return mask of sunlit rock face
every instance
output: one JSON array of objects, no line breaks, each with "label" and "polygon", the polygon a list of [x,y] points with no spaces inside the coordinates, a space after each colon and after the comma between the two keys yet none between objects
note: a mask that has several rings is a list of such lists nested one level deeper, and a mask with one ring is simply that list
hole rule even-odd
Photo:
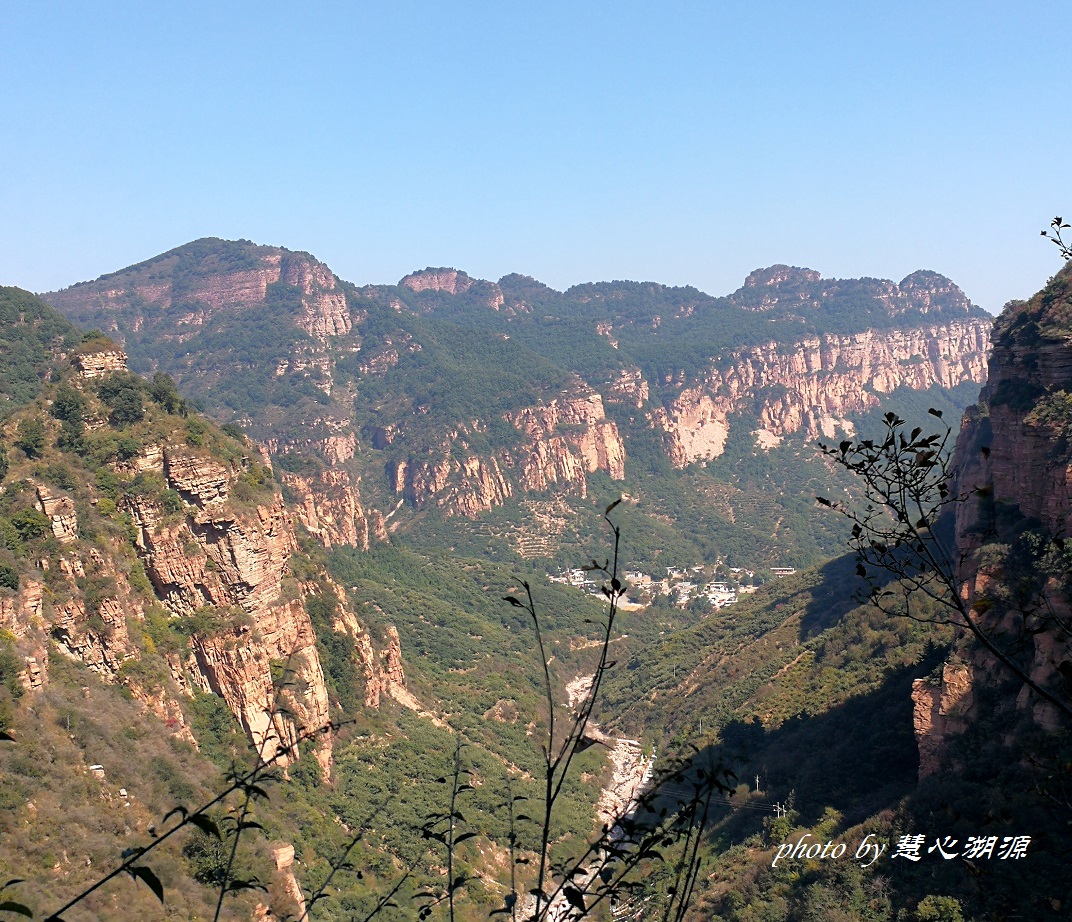
[{"label": "sunlit rock face", "polygon": [[729,434],[731,416],[748,410],[755,419],[754,431],[761,447],[771,447],[790,434],[829,439],[854,432],[849,416],[881,406],[882,397],[900,388],[923,391],[936,386],[951,388],[967,381],[981,385],[986,379],[986,356],[989,343],[989,323],[974,319],[909,330],[870,331],[848,336],[823,336],[789,344],[775,343],[740,351],[719,360],[697,380],[683,385],[678,396],[653,412],[651,422],[665,433],[667,453],[677,467],[720,456]]}]

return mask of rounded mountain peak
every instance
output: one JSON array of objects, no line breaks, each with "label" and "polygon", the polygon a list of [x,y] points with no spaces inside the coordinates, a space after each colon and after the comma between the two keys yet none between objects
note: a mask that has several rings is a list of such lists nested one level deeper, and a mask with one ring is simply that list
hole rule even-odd
[{"label": "rounded mountain peak", "polygon": [[808,283],[817,282],[822,278],[819,272],[808,268],[794,267],[782,264],[776,264],[769,267],[757,269],[748,275],[744,283],[744,287],[756,288],[757,287],[782,285],[788,283]]},{"label": "rounded mountain peak", "polygon": [[907,299],[912,307],[923,313],[939,311],[957,313],[968,313],[973,306],[960,287],[941,274],[930,270],[918,270],[904,277],[898,286],[901,295]]},{"label": "rounded mountain peak", "polygon": [[453,294],[462,294],[472,286],[474,280],[466,273],[449,267],[443,267],[435,268],[429,267],[423,270],[411,273],[400,280],[399,285],[406,287],[416,292],[428,290]]}]

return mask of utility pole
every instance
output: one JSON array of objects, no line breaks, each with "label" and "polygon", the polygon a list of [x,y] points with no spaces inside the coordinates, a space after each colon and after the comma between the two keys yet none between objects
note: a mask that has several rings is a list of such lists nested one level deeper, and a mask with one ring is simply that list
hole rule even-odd
[{"label": "utility pole", "polygon": [[758,794],[760,790],[760,777],[758,772],[755,777],[755,792]]}]

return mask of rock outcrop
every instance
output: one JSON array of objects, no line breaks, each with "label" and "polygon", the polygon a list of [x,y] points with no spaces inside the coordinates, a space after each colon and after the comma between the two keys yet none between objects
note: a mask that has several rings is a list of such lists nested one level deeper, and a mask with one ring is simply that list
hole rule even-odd
[{"label": "rock outcrop", "polygon": [[78,536],[78,519],[72,500],[67,496],[58,494],[41,484],[34,484],[39,507],[43,513],[49,520],[52,533],[61,544],[68,544],[77,540]]},{"label": "rock outcrop", "polygon": [[947,739],[962,732],[966,728],[971,708],[974,702],[972,670],[966,665],[945,663],[939,681],[933,682],[927,679],[918,679],[913,682],[912,697],[914,709],[914,727],[920,759],[919,776],[921,780],[937,771],[940,766],[940,756],[943,745]]},{"label": "rock outcrop", "polygon": [[448,293],[454,295],[466,292],[472,286],[473,280],[465,273],[449,268],[427,269],[412,273],[400,280],[399,284],[413,291],[418,292],[429,290]]},{"label": "rock outcrop", "polygon": [[485,459],[472,453],[456,458],[456,448],[448,441],[439,446],[440,458],[436,460],[415,460],[398,462],[390,471],[391,483],[394,490],[419,509],[433,501],[447,512],[472,518],[501,504],[513,494],[513,488],[502,472],[496,458]]},{"label": "rock outcrop", "polygon": [[[985,630],[999,637],[1018,637],[1026,624],[1030,632],[1023,645],[1029,653],[1019,664],[1037,684],[1066,696],[1064,674],[1072,675],[1072,645],[1066,627],[1072,623],[1072,589],[1065,574],[1051,567],[1037,570],[1032,599],[1019,599],[1009,586],[1024,580],[1010,554],[1021,532],[1038,522],[1045,533],[1060,541],[1072,536],[1072,398],[1072,324],[1072,269],[1067,267],[1030,301],[1010,304],[995,324],[989,380],[978,405],[966,412],[956,449],[957,491],[967,499],[957,506],[956,534],[962,595]],[[1042,726],[1055,726],[1062,721],[1056,708],[1024,686],[1018,700]],[[992,657],[976,656],[977,669],[993,677],[1000,669]]]},{"label": "rock outcrop", "polygon": [[639,368],[623,368],[616,377],[611,380],[607,386],[604,398],[608,403],[622,403],[641,409],[649,399],[649,386]]},{"label": "rock outcrop", "polygon": [[338,287],[334,274],[323,264],[299,254],[288,254],[279,258],[280,267],[279,280],[301,291],[302,314],[296,323],[307,333],[315,339],[346,335],[352,330],[352,323],[345,296]]},{"label": "rock outcrop", "polygon": [[137,657],[137,651],[131,640],[128,628],[128,616],[136,618],[138,613],[129,611],[117,597],[100,599],[92,610],[88,612],[82,599],[75,598],[53,605],[51,635],[62,650],[108,681],[116,681],[125,662]]},{"label": "rock outcrop", "polygon": [[[237,513],[226,503],[228,470],[216,462],[165,448],[165,474],[169,486],[190,503],[188,513],[175,522],[153,500],[134,496],[125,503],[136,530],[136,546],[157,596],[173,616],[198,616],[209,610],[214,620],[210,629],[195,633],[188,665],[195,685],[220,695],[267,758],[275,757],[277,746],[293,746],[302,728],[313,730],[329,725],[327,693],[312,626],[302,601],[283,594],[289,559],[296,547],[290,516],[280,496],[248,513]],[[281,664],[292,680],[282,692],[272,673],[273,663]],[[330,770],[330,740],[324,738],[316,751],[327,774]]]},{"label": "rock outcrop", "polygon": [[949,389],[967,381],[982,384],[986,379],[985,357],[988,346],[988,330],[985,321],[967,320],[911,330],[872,331],[848,336],[828,335],[788,345],[773,343],[736,352],[716,364],[694,382],[683,386],[678,396],[651,412],[651,423],[663,431],[669,458],[679,467],[720,456],[728,439],[731,415],[748,410],[758,423],[753,432],[761,448],[777,444],[788,434],[800,434],[809,439],[834,439],[839,431],[852,434],[854,428],[847,417],[880,406],[882,396],[902,387],[920,391],[937,385]]},{"label": "rock outcrop", "polygon": [[372,639],[353,613],[347,609],[343,603],[344,594],[340,586],[330,584],[335,597],[334,629],[338,633],[347,635],[352,638],[358,658],[362,665],[365,681],[365,706],[372,708],[379,708],[384,697],[389,697],[411,710],[423,714],[420,703],[408,689],[404,670],[400,638],[397,629],[391,624],[386,629],[387,647],[377,652]]},{"label": "rock outcrop", "polygon": [[82,377],[88,379],[95,378],[118,371],[126,370],[126,354],[122,349],[108,348],[95,349],[90,348],[77,352],[73,357],[73,362]]},{"label": "rock outcrop", "polygon": [[294,499],[294,511],[306,530],[326,546],[345,545],[368,550],[371,537],[380,537],[383,532],[382,515],[374,510],[367,512],[361,504],[358,484],[346,470],[327,469],[307,477],[287,472],[280,472],[279,479],[290,491]]},{"label": "rock outcrop", "polygon": [[188,502],[204,508],[211,504],[226,500],[229,487],[229,471],[222,465],[209,458],[199,456],[183,449],[168,448],[163,453],[163,469],[170,486],[175,490]]},{"label": "rock outcrop", "polygon": [[594,392],[565,395],[542,406],[528,408],[507,418],[525,435],[531,451],[517,460],[523,486],[528,490],[542,490],[558,481],[583,483],[583,474],[602,470],[614,479],[624,479],[625,449],[616,424],[606,418],[601,396]]},{"label": "rock outcrop", "polygon": [[452,295],[470,294],[481,305],[497,310],[504,304],[504,295],[498,284],[478,279],[473,279],[465,273],[451,268],[430,268],[412,273],[400,280],[399,285],[418,293],[427,291]]},{"label": "rock outcrop", "polygon": [[467,450],[466,437],[472,435],[472,428],[460,428],[448,434],[431,459],[418,458],[396,463],[389,471],[391,487],[419,509],[433,502],[449,513],[472,518],[499,505],[519,491],[543,491],[555,487],[586,496],[587,475],[600,470],[615,479],[624,479],[625,447],[616,423],[606,418],[601,396],[590,389],[583,388],[563,394],[545,404],[525,408],[504,417],[523,437],[517,448],[502,448],[489,457]]},{"label": "rock outcrop", "polygon": [[293,868],[295,857],[294,847],[288,843],[279,843],[272,846],[271,852],[276,875],[281,879],[285,893],[293,902],[297,911],[297,918],[303,918],[306,913],[306,901],[302,890],[295,876]]},{"label": "rock outcrop", "polygon": [[43,617],[43,603],[44,585],[40,580],[23,580],[18,590],[0,589],[0,629],[14,636],[22,656],[23,667],[19,674],[19,681],[26,690],[41,688],[48,681],[48,644]]}]

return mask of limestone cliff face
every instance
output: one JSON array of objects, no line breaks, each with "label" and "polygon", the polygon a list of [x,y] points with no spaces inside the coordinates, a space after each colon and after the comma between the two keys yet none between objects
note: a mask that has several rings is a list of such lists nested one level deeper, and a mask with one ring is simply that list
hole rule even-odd
[{"label": "limestone cliff face", "polygon": [[378,709],[384,697],[389,697],[411,710],[421,713],[421,704],[408,689],[404,670],[400,637],[394,625],[389,625],[386,631],[387,647],[377,652],[371,637],[352,612],[347,609],[342,601],[344,594],[341,587],[329,583],[335,595],[334,631],[351,636],[363,670],[365,681],[365,706]]},{"label": "limestone cliff face", "polygon": [[443,291],[453,295],[464,293],[472,286],[473,281],[466,273],[448,268],[434,269],[430,268],[406,276],[398,283],[416,292],[429,290],[434,291]]},{"label": "limestone cliff face", "polygon": [[527,408],[509,418],[513,425],[524,434],[531,447],[530,453],[516,459],[523,487],[528,490],[541,490],[552,484],[560,482],[577,482],[583,491],[584,474],[601,470],[614,479],[624,479],[625,448],[615,423],[605,418],[602,399],[598,393],[589,392],[560,397],[543,406]]},{"label": "limestone cliff face", "polygon": [[326,266],[310,258],[295,254],[287,254],[279,257],[279,280],[300,290],[303,312],[297,324],[314,338],[322,340],[330,336],[341,336],[351,332],[352,324],[345,296],[338,288],[335,276]]},{"label": "limestone cliff face", "polygon": [[[1030,301],[1010,303],[995,325],[989,381],[977,406],[967,411],[956,446],[957,491],[968,498],[956,507],[956,532],[960,582],[964,599],[975,609],[979,625],[996,636],[1019,636],[1024,611],[1011,588],[1026,575],[1017,571],[1008,551],[1026,525],[1036,520],[1047,534],[1062,540],[1072,535],[1072,398],[1072,271],[1067,267]],[[1072,591],[1067,572],[1052,567],[1038,572],[1037,599],[1026,604],[1030,613],[1040,600],[1044,616],[1028,614],[1033,630],[1027,639],[1021,664],[1035,682],[1056,692],[1062,689],[1061,673],[1072,674],[1072,643],[1060,624],[1072,624]],[[1043,727],[1059,723],[1057,710],[1024,687],[1018,700]],[[984,676],[999,674],[993,658],[980,653],[975,657],[976,671]]]},{"label": "limestone cliff face", "polygon": [[[174,314],[178,326],[201,327],[214,311],[241,309],[264,303],[270,286],[280,282],[299,290],[302,312],[296,323],[311,336],[318,339],[348,334],[352,326],[352,317],[336,278],[326,266],[309,256],[274,247],[251,247],[247,249],[252,256],[237,268],[226,261],[206,256],[199,261],[199,271],[192,281],[177,283],[171,274],[185,257],[178,250],[165,254],[132,276],[128,283],[105,280],[82,284],[50,295],[48,299],[62,310],[85,311],[87,301],[105,313],[112,313],[133,299]],[[82,359],[86,376],[104,373],[93,369],[101,353],[92,353]]]},{"label": "limestone cliff face", "polygon": [[[512,274],[492,283],[453,268],[430,268],[407,275],[396,285],[351,287],[310,255],[241,241],[201,240],[100,279],[48,295],[47,299],[83,325],[113,331],[142,370],[165,371],[223,421],[235,422],[264,444],[280,479],[297,502],[295,516],[321,543],[362,547],[386,535],[385,518],[398,530],[415,520],[409,513],[432,507],[470,519],[530,491],[584,495],[592,472],[622,478],[630,438],[657,430],[668,458],[679,468],[723,454],[732,425],[746,425],[758,449],[770,449],[790,434],[813,439],[851,430],[850,416],[876,406],[895,388],[949,387],[983,380],[987,327],[955,284],[932,272],[916,272],[901,281],[824,279],[813,270],[778,265],[751,273],[740,290],[725,298],[648,283],[599,283],[557,292],[531,278]],[[689,354],[688,373],[674,370],[673,344],[710,335],[711,312],[723,312],[729,328],[739,323],[752,344],[776,322],[778,343]],[[504,411],[456,407],[444,399],[456,369],[475,374],[504,366]],[[838,328],[860,330],[873,319],[878,330],[797,338],[798,323],[824,330],[825,318]],[[104,374],[123,354],[84,356],[83,375]],[[249,391],[219,396],[235,374],[250,382]],[[500,362],[512,353],[518,358],[516,377]],[[888,329],[900,314],[915,318],[901,330]],[[568,327],[579,340],[566,349],[560,335]],[[578,353],[593,355],[594,363],[572,367]],[[386,514],[393,492],[406,505]],[[504,421],[520,438],[503,435]],[[470,330],[473,348],[460,348]]]},{"label": "limestone cliff face", "polygon": [[910,274],[899,283],[884,279],[824,279],[814,270],[779,264],[756,270],[747,277],[742,288],[729,297],[739,307],[751,310],[768,311],[780,308],[802,313],[818,309],[850,290],[854,296],[872,300],[882,305],[885,311],[894,316],[911,311],[927,314],[964,315],[970,312],[970,302],[961,289],[948,279],[935,272],[922,270]]},{"label": "limestone cliff face", "polygon": [[[316,729],[329,723],[328,698],[311,623],[301,600],[283,594],[288,561],[295,548],[293,525],[281,497],[241,513],[226,502],[228,473],[223,466],[180,450],[164,449],[165,473],[169,486],[191,504],[186,515],[168,517],[154,501],[135,496],[125,504],[136,529],[136,545],[157,596],[172,615],[193,615],[208,608],[235,613],[216,630],[194,635],[188,667],[197,686],[220,695],[267,757],[273,756],[278,745],[293,744],[301,727]],[[284,694],[293,718],[281,716],[272,674],[272,662],[284,664],[295,680]],[[317,752],[325,769],[329,769],[330,747],[326,742]]]},{"label": "limestone cliff face", "polygon": [[[234,330],[254,327],[253,338],[266,338],[259,318],[268,313],[274,328],[269,335],[277,338],[291,327],[294,341],[273,354],[267,372],[299,382],[307,379],[328,396],[334,390],[334,348],[341,343],[343,352],[360,349],[360,336],[355,328],[367,317],[361,309],[350,304],[339,280],[326,266],[307,254],[244,242],[200,240],[98,281],[79,284],[48,296],[50,302],[85,325],[106,330],[139,357],[139,370],[158,367],[137,349],[140,343],[190,343],[202,336],[235,336],[235,346],[243,346],[245,335]],[[210,391],[227,372],[213,360],[206,363],[194,348],[167,370],[181,383],[195,377]],[[85,377],[95,377],[122,366],[126,355],[89,350],[75,359]],[[272,420],[262,431],[254,426],[254,435],[264,435],[275,427]]]},{"label": "limestone cliff face", "polygon": [[716,363],[696,381],[684,383],[679,395],[651,412],[651,423],[664,432],[667,453],[676,467],[721,456],[729,433],[730,415],[747,410],[758,422],[753,434],[760,447],[768,448],[779,443],[787,434],[798,433],[808,438],[835,438],[838,432],[853,432],[848,416],[879,406],[882,396],[900,387],[922,390],[938,385],[949,388],[967,381],[982,384],[986,378],[985,356],[989,345],[987,323],[977,320],[965,320],[910,330],[873,331],[847,336],[828,335],[788,345],[771,344],[738,351]]},{"label": "limestone cliff face", "polygon": [[471,293],[479,304],[497,310],[504,304],[504,294],[497,283],[472,278],[465,273],[451,268],[429,268],[409,275],[400,280],[399,284],[415,292],[440,292],[451,295],[460,295]]},{"label": "limestone cliff face", "polygon": [[19,676],[21,684],[28,690],[42,687],[48,680],[47,636],[44,630],[43,609],[44,584],[38,580],[28,580],[22,582],[18,591],[0,594],[0,628],[14,636],[23,652],[24,667]]},{"label": "limestone cliff face", "polygon": [[604,397],[605,401],[609,403],[619,403],[629,405],[637,409],[641,409],[649,399],[649,386],[639,368],[623,368],[616,377],[608,383]]},{"label": "limestone cliff face", "polygon": [[501,449],[489,456],[466,450],[471,429],[456,429],[436,449],[431,459],[413,459],[397,463],[389,472],[392,488],[420,509],[433,502],[448,512],[472,518],[500,504],[515,493],[560,488],[586,496],[586,475],[601,470],[616,480],[624,478],[625,447],[615,422],[606,418],[601,396],[590,389],[581,388],[538,406],[525,408],[504,417],[523,437],[520,447]]},{"label": "limestone cliff face", "polygon": [[126,369],[126,354],[121,350],[112,348],[95,350],[89,349],[75,355],[73,361],[81,376],[88,379],[100,377],[106,374]]},{"label": "limestone cliff face", "polygon": [[294,512],[308,532],[328,547],[335,545],[346,545],[368,550],[371,537],[386,539],[382,515],[376,510],[366,511],[361,504],[358,483],[345,470],[327,469],[309,477],[282,471],[278,477],[295,498]]},{"label": "limestone cliff face", "polygon": [[[329,713],[328,698],[311,625],[301,600],[274,605],[257,614],[250,623],[239,624],[211,634],[194,638],[192,654],[188,663],[194,682],[204,690],[220,695],[266,758],[272,758],[280,745],[289,746],[295,743],[301,729],[314,729],[327,726]],[[326,775],[330,776],[330,739],[321,739],[315,752]],[[272,663],[280,663],[291,684],[282,691],[274,688]]]},{"label": "limestone cliff face", "polygon": [[34,484],[39,507],[44,515],[49,519],[51,531],[59,543],[68,544],[77,540],[78,536],[78,522],[73,503],[69,497],[59,494],[42,484]]},{"label": "limestone cliff face", "polygon": [[434,503],[449,513],[475,518],[481,513],[503,504],[513,493],[514,488],[501,469],[497,457],[483,458],[473,453],[464,453],[459,459],[458,444],[450,438],[439,445],[434,452],[440,456],[434,460],[416,459],[398,462],[389,471],[391,488],[419,509]]}]

